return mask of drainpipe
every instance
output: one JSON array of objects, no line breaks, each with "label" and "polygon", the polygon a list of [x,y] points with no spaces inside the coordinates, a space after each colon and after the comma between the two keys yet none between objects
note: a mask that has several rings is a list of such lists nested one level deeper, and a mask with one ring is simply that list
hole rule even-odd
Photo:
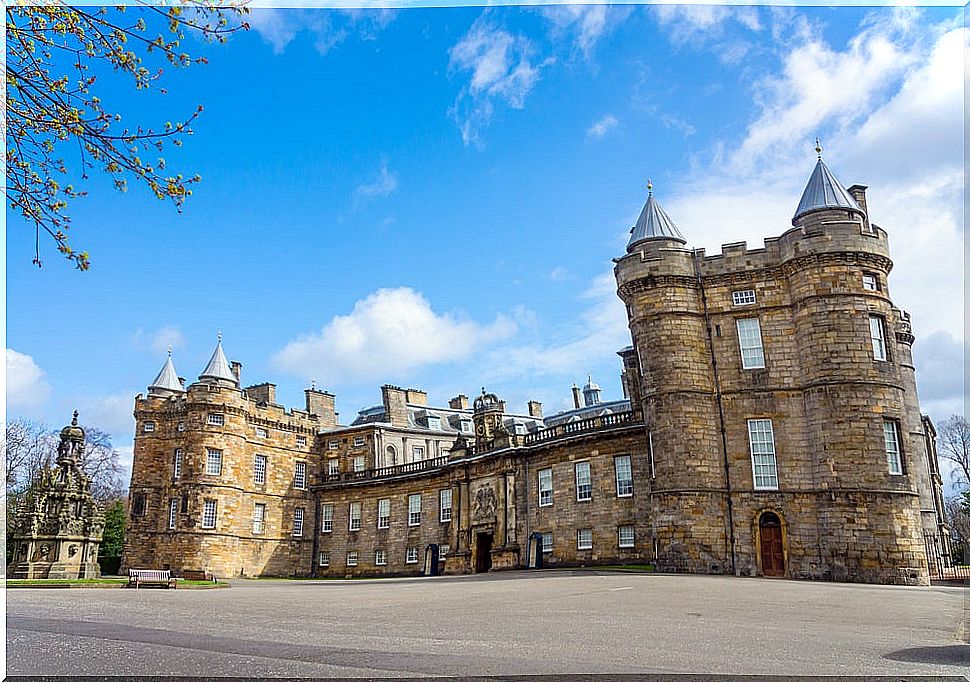
[{"label": "drainpipe", "polygon": [[316,492],[314,499],[314,518],[312,547],[312,551],[310,565],[310,575],[315,578],[318,577],[318,546],[320,531],[320,512],[319,491]]},{"label": "drainpipe", "polygon": [[711,362],[715,387],[715,394],[718,414],[723,465],[727,497],[728,537],[732,574],[737,575],[734,532],[733,503],[729,464],[727,452],[726,432],[722,396],[716,356],[714,351],[711,321],[706,300],[706,295],[700,270],[697,251],[693,250],[693,257],[694,267],[697,284],[700,290]]}]

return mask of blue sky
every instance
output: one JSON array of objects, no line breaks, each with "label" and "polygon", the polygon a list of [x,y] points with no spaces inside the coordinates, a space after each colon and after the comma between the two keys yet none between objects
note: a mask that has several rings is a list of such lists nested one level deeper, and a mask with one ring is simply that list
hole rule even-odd
[{"label": "blue sky", "polygon": [[131,456],[133,397],[153,380],[171,343],[176,369],[192,382],[202,370],[221,328],[228,357],[243,362],[243,384],[275,381],[281,403],[298,407],[309,381],[335,393],[343,422],[379,400],[383,382],[425,388],[434,403],[487,386],[519,410],[533,397],[551,412],[569,406],[569,386],[592,373],[609,398],[620,397],[618,350],[630,341],[610,270],[646,197],[646,181],[691,244],[715,253],[722,243],[746,240],[751,247],[785,230],[814,164],[814,136],[822,137],[826,162],[844,184],[868,184],[871,219],[889,232],[895,267],[889,283],[895,302],[913,314],[922,405],[937,421],[963,409],[963,176],[962,57],[967,39],[959,8],[799,8],[696,6],[563,6],[382,10],[258,9],[249,17],[254,29],[221,45],[188,44],[210,63],[163,76],[169,94],[136,93],[110,73],[102,76],[103,100],[130,120],[158,125],[206,106],[184,148],[165,152],[170,169],[203,177],[181,215],[134,184],[122,195],[96,174],[85,185],[90,195],[72,204],[73,244],[92,252],[93,268],[85,274],[70,269],[47,244],[43,270],[31,265],[33,232],[7,210],[7,413],[60,426],[77,406],[85,422],[108,430],[126,457]]}]

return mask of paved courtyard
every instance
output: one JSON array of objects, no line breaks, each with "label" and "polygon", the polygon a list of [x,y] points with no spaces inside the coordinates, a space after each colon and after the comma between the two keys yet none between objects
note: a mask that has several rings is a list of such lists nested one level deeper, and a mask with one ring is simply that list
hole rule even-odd
[{"label": "paved courtyard", "polygon": [[7,590],[7,674],[281,676],[414,676],[494,674],[685,672],[751,674],[966,674],[970,669],[970,637],[967,630],[970,590],[957,587],[909,588],[737,578],[556,571],[463,577],[366,581],[239,581],[230,590]]}]

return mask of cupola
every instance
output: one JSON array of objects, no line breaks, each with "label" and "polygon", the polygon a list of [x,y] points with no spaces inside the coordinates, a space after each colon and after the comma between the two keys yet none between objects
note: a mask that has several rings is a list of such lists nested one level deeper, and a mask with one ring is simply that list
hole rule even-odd
[{"label": "cupola", "polygon": [[631,230],[631,236],[626,250],[631,253],[636,245],[649,240],[669,239],[686,245],[686,240],[677,227],[652,194],[652,182],[648,180],[648,199],[642,210],[636,223]]}]

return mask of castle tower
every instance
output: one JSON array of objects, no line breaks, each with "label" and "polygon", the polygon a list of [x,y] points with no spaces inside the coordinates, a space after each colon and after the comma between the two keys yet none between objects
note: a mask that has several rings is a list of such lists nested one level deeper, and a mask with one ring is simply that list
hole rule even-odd
[{"label": "castle tower", "polygon": [[169,347],[166,361],[156,378],[149,387],[149,394],[154,396],[165,397],[177,396],[186,393],[174,367],[171,356],[171,347]]},{"label": "castle tower", "polygon": [[487,393],[483,387],[481,395],[476,398],[473,403],[473,418],[476,440],[476,447],[479,452],[490,449],[496,437],[502,429],[502,423],[504,412],[504,403],[498,399],[496,395]]},{"label": "castle tower", "polygon": [[657,564],[660,570],[698,572],[732,572],[728,520],[729,498],[726,492],[723,457],[717,418],[718,408],[702,298],[692,252],[686,248],[686,239],[652,194],[652,184],[648,184],[648,198],[631,233],[626,255],[614,261],[619,296],[626,306],[634,350],[627,357],[636,357],[639,368],[627,374],[640,380],[640,386],[630,391],[631,398],[640,398],[651,457],[651,511]]}]

